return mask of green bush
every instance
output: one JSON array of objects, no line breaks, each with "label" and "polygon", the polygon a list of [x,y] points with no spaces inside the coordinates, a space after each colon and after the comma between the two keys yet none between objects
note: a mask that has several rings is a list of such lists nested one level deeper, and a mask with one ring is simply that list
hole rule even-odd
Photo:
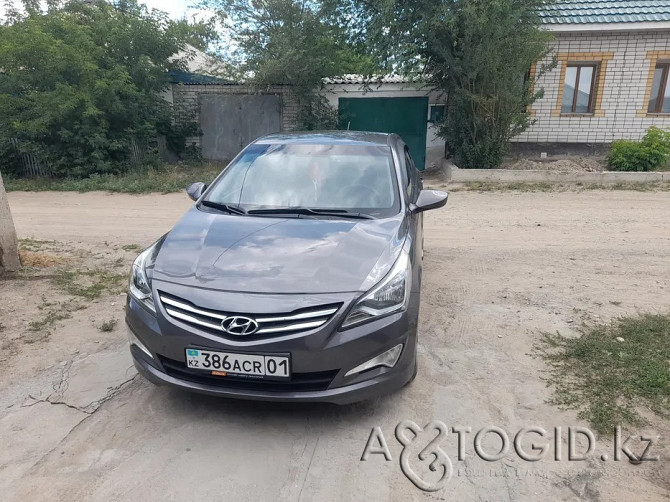
[{"label": "green bush", "polygon": [[[541,28],[541,21],[536,11],[545,3],[537,0],[500,0],[492,1],[470,0],[423,0],[411,2],[384,2],[398,5],[414,4],[415,17],[403,28],[415,38],[425,37],[418,48],[422,57],[411,58],[425,65],[424,73],[432,76],[436,85],[448,98],[449,110],[444,119],[438,126],[438,134],[446,140],[458,166],[462,168],[487,169],[496,168],[502,163],[510,139],[527,129],[534,122],[528,111],[529,106],[544,94],[537,81],[554,63],[540,63],[548,52],[551,35]],[[535,69],[532,77],[527,72],[535,63]]]},{"label": "green bush", "polygon": [[641,141],[621,140],[613,142],[607,161],[610,170],[617,171],[652,171],[666,166],[670,155],[670,131],[663,130],[656,127],[650,127]]},{"label": "green bush", "polygon": [[10,142],[10,141],[5,138],[0,137],[0,172],[5,175],[17,175],[20,170],[20,164],[18,156],[14,147]]},{"label": "green bush", "polygon": [[99,191],[105,191],[123,193],[147,193],[158,192],[162,193],[179,192],[185,190],[187,186],[196,181],[201,181],[209,184],[221,171],[224,165],[216,163],[195,163],[155,167],[141,165],[137,166],[131,171],[117,175],[111,174],[94,174],[86,178],[76,178],[72,177],[62,178],[39,177],[33,178],[20,178],[12,176],[4,177],[6,191],[76,191],[80,192]]},{"label": "green bush", "polygon": [[[175,121],[173,107],[160,96],[169,83],[169,70],[185,70],[185,58],[177,56],[190,38],[191,25],[184,21],[171,21],[164,12],[150,11],[136,0],[119,0],[114,2],[66,0],[62,2],[50,2],[47,11],[42,11],[38,4],[25,2],[25,12],[10,13],[7,23],[0,24],[0,142],[5,144],[11,139],[17,139],[22,153],[34,155],[48,170],[52,176],[85,178],[93,174],[119,174],[127,171],[138,162],[155,158],[155,139],[161,135],[166,137],[169,148],[179,155],[185,148],[185,137],[197,131],[197,125]],[[0,156],[8,157],[7,148],[0,145]]]},{"label": "green bush", "polygon": [[502,162],[508,147],[507,141],[496,137],[486,137],[484,133],[482,138],[476,143],[462,142],[459,148],[455,148],[454,158],[459,167],[464,168],[486,169],[498,167]]}]

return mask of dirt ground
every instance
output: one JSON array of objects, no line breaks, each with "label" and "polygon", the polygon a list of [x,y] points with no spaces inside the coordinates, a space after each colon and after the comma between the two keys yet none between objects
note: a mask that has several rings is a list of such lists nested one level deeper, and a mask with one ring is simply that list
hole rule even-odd
[{"label": "dirt ground", "polygon": [[520,170],[548,170],[562,172],[601,172],[607,170],[607,165],[604,157],[571,155],[567,156],[552,157],[545,160],[524,158],[508,158],[501,166],[502,169]]},{"label": "dirt ground", "polygon": [[[64,260],[59,266],[89,271],[106,270],[113,274],[110,288],[93,301],[74,297],[50,276],[52,268],[31,270],[29,277],[0,282],[0,482],[2,500],[294,500],[617,500],[654,501],[670,499],[669,424],[651,416],[648,428],[628,432],[661,435],[661,444],[653,447],[661,461],[638,464],[613,460],[612,438],[598,436],[595,451],[586,461],[567,461],[566,428],[585,424],[571,411],[560,411],[545,402],[552,396],[542,379],[543,362],[529,355],[543,330],[577,335],[578,326],[638,312],[666,312],[670,303],[670,193],[611,191],[548,193],[453,193],[446,208],[427,215],[425,223],[425,261],[420,332],[419,374],[414,383],[396,394],[349,406],[274,404],[221,400],[153,386],[136,375],[128,351],[123,316],[124,297],[114,276],[125,274],[139,247],[148,245],[176,222],[191,203],[184,194],[133,196],[96,193],[9,193],[19,237],[25,246]],[[453,464],[453,476],[440,491],[422,492],[400,471],[402,447],[393,432],[401,420],[412,420],[421,426],[437,420],[450,427],[472,427],[464,436],[464,460],[458,460],[458,436],[451,431],[440,445]],[[490,463],[475,456],[474,433],[487,426],[500,426],[511,439],[524,427],[539,426],[550,432],[562,426],[562,461],[554,460],[554,452],[539,462],[524,462],[512,447],[501,459]],[[393,459],[376,454],[360,461],[372,428],[379,426]],[[414,456],[409,463],[425,480],[437,478]],[[417,436],[413,456],[431,441],[434,433]],[[488,451],[499,451],[500,441],[489,435],[483,444]],[[51,323],[38,330],[32,322],[45,316],[52,311]],[[532,434],[524,445],[550,443]],[[112,331],[101,331],[103,321],[118,320]],[[72,317],[57,320],[63,311]],[[642,443],[631,442],[635,451]]]}]

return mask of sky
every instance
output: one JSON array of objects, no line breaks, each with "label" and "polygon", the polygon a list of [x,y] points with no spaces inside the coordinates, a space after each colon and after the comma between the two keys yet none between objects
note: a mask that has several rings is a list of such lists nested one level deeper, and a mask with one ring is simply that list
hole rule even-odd
[{"label": "sky", "polygon": [[[140,3],[145,3],[149,9],[155,8],[166,12],[174,19],[180,19],[188,14],[190,16],[196,12],[196,10],[192,9],[189,14],[188,9],[188,5],[191,4],[196,3],[196,1],[178,0],[140,0]],[[4,8],[3,3],[0,3],[0,18],[4,17]]]},{"label": "sky", "polygon": [[[146,5],[149,10],[154,9],[158,9],[165,12],[173,19],[178,20],[187,17],[189,21],[193,20],[194,16],[196,21],[205,21],[212,17],[214,12],[206,9],[190,8],[189,10],[189,5],[197,5],[200,0],[138,0],[138,2]],[[230,47],[231,43],[225,36],[226,31],[225,27],[216,25],[223,39],[228,40],[215,47],[209,49],[215,52],[220,52],[222,47]],[[0,23],[4,18],[4,5],[6,0],[0,0]],[[43,6],[46,10],[46,0],[41,0]],[[15,4],[20,5],[20,0],[14,0]]]},{"label": "sky", "polygon": [[174,19],[181,19],[186,15],[189,3],[195,3],[184,0],[144,0],[139,3],[145,3],[149,9],[158,9],[166,12]]}]

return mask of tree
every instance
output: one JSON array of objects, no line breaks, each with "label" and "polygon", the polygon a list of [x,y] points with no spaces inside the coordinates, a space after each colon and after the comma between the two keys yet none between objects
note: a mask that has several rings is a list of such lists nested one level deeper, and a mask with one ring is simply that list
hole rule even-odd
[{"label": "tree", "polygon": [[302,129],[334,128],[337,124],[336,116],[319,93],[324,78],[350,73],[368,73],[373,66],[373,59],[368,56],[363,45],[350,43],[347,31],[337,13],[337,5],[329,1],[289,0],[204,0],[207,6],[215,9],[232,32],[232,41],[237,48],[231,55],[243,78],[262,88],[271,85],[289,85],[299,105],[298,120]]},{"label": "tree", "polygon": [[191,30],[184,21],[174,22],[158,11],[149,12],[134,0],[120,0],[112,4],[99,0],[84,2],[72,0],[62,4],[50,0],[47,12],[41,12],[39,1],[24,0],[25,14],[12,12],[7,24],[0,27],[0,143],[12,138],[18,139],[21,149],[35,155],[57,176],[66,175],[81,176],[122,170],[130,164],[131,143],[145,145],[161,134],[170,135],[174,133],[171,107],[159,94],[167,87],[170,69],[183,69],[185,61],[174,58],[187,41],[213,35],[206,27]]},{"label": "tree", "polygon": [[7,272],[15,272],[19,270],[20,266],[17,237],[1,173],[0,174],[0,275]]},{"label": "tree", "polygon": [[449,107],[444,122],[439,125],[439,133],[447,142],[460,166],[468,168],[492,168],[501,163],[510,138],[525,130],[532,122],[527,108],[544,92],[535,85],[539,77],[552,65],[533,67],[548,54],[551,35],[541,29],[538,13],[544,4],[544,0],[404,0],[342,0],[347,2],[366,29],[352,32],[352,36],[366,39],[371,51],[378,55],[386,71],[423,76],[448,96]]}]

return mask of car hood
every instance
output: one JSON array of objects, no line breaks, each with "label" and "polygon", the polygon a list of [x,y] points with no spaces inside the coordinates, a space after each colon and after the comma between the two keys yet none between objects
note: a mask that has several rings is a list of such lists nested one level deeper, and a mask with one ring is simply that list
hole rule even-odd
[{"label": "car hood", "polygon": [[405,220],[402,216],[381,220],[363,220],[249,217],[204,212],[193,207],[167,236],[157,256],[153,274],[154,280],[219,290],[255,293],[329,293],[363,291],[368,289],[384,276],[398,257],[407,233]]}]

